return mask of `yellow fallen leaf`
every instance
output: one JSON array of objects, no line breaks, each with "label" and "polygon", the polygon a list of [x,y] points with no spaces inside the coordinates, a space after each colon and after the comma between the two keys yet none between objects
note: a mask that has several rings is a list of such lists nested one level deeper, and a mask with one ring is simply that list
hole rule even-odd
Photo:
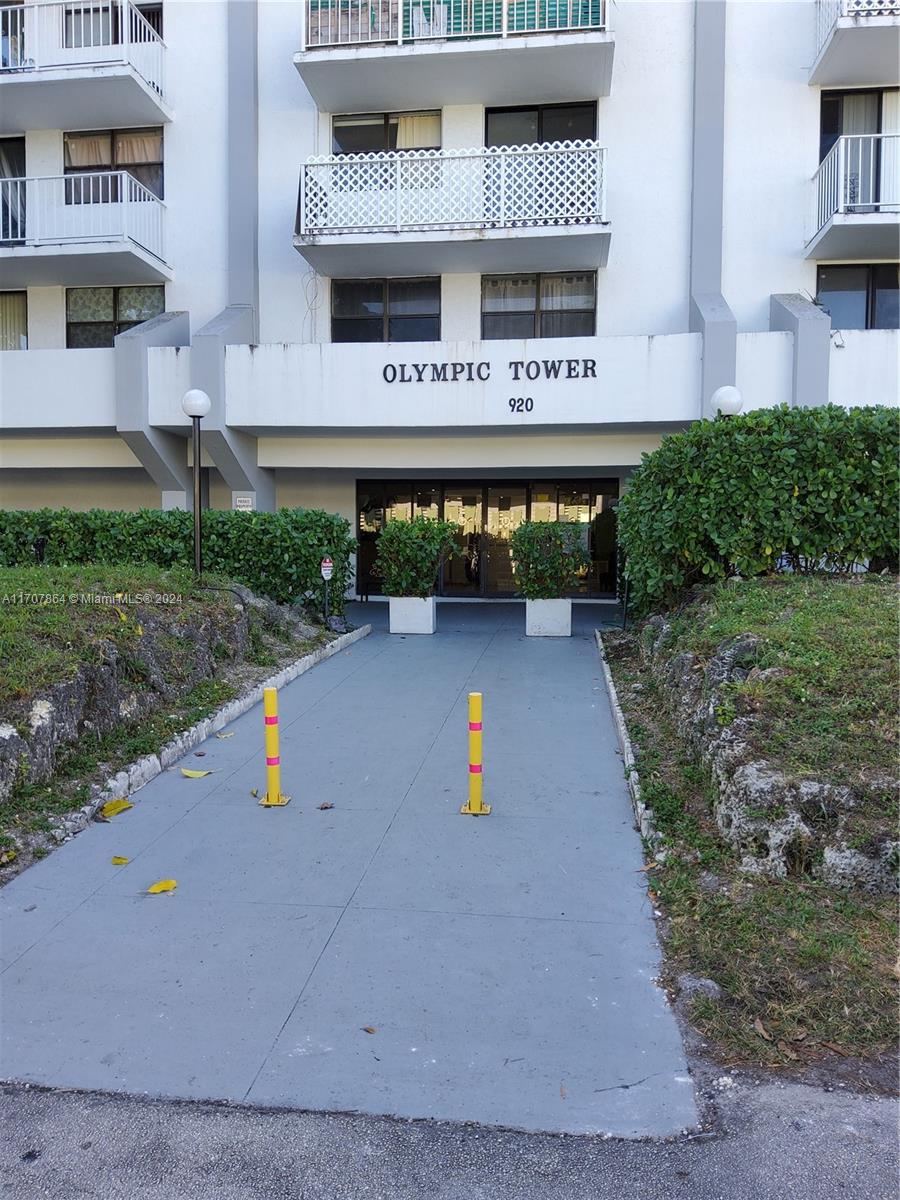
[{"label": "yellow fallen leaf", "polygon": [[128,857],[116,855],[111,857],[111,865],[119,866],[128,864],[131,861]]},{"label": "yellow fallen leaf", "polygon": [[160,894],[174,891],[177,887],[177,881],[172,879],[163,879],[151,885],[147,890],[148,894]]},{"label": "yellow fallen leaf", "polygon": [[17,856],[17,850],[13,848],[9,848],[0,853],[0,865],[5,865],[15,860]]},{"label": "yellow fallen leaf", "polygon": [[755,1031],[765,1040],[770,1042],[773,1040],[773,1036],[765,1027],[760,1017],[757,1016],[754,1021],[753,1024]]},{"label": "yellow fallen leaf", "polygon": [[143,630],[142,626],[139,622],[136,626],[136,631],[139,636],[143,636]]},{"label": "yellow fallen leaf", "polygon": [[197,770],[181,768],[181,774],[185,777],[195,779],[204,777],[212,773],[210,770]]},{"label": "yellow fallen leaf", "polygon": [[234,736],[234,731],[230,732],[224,732],[226,733],[219,732],[215,734],[217,739],[222,740],[230,738]]},{"label": "yellow fallen leaf", "polygon": [[368,1034],[374,1034],[377,1032],[377,1028],[372,1026],[368,1026],[361,1027],[362,1031],[366,1032]]},{"label": "yellow fallen leaf", "polygon": [[122,798],[118,798],[107,802],[101,807],[100,812],[101,816],[108,819],[134,807],[131,802]]},{"label": "yellow fallen leaf", "polygon": [[120,620],[124,623],[128,621],[127,615],[120,610],[115,608],[115,610]]}]

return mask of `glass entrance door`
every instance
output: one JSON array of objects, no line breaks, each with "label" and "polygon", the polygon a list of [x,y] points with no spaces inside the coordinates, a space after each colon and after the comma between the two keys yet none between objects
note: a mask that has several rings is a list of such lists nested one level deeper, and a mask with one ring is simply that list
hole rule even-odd
[{"label": "glass entrance door", "polygon": [[443,595],[462,596],[479,596],[482,591],[483,567],[483,488],[481,484],[473,485],[447,485],[444,490],[444,519],[455,522],[457,526],[455,537],[456,554],[443,565]]},{"label": "glass entrance door", "polygon": [[523,485],[489,486],[486,490],[484,549],[485,553],[484,576],[484,595],[512,595],[516,589],[510,550],[510,541],[513,533],[526,518],[527,508],[527,488]]}]

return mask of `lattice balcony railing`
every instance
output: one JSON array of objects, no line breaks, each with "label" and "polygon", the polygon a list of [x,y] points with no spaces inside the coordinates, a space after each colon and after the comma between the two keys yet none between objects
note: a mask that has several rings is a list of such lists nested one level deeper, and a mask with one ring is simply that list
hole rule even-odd
[{"label": "lattice balcony railing", "polygon": [[838,19],[842,17],[893,16],[900,17],[900,0],[818,0],[817,9],[817,52],[822,49]]},{"label": "lattice balcony railing", "polygon": [[385,152],[376,154],[318,156],[308,160],[302,171],[299,225],[300,236],[391,231],[416,231],[586,224],[605,221],[605,149],[592,140],[514,147]]}]

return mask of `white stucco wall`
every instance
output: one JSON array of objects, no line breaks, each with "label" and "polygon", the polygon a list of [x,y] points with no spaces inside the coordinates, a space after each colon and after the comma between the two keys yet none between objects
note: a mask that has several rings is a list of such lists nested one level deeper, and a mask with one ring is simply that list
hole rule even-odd
[{"label": "white stucco wall", "polygon": [[829,381],[829,399],[831,403],[849,406],[881,404],[893,407],[900,405],[900,330],[840,330],[832,334]]},{"label": "white stucco wall", "polygon": [[27,350],[0,353],[0,427],[7,429],[115,428],[114,350],[110,349],[84,349],[76,353],[61,349]]},{"label": "white stucco wall", "polygon": [[816,264],[803,259],[805,242],[812,234],[812,177],[818,165],[820,90],[809,86],[809,68],[815,55],[815,0],[729,0],[727,7],[725,109],[726,117],[723,270],[723,292],[737,319],[739,331],[767,330],[771,293],[816,293]]}]

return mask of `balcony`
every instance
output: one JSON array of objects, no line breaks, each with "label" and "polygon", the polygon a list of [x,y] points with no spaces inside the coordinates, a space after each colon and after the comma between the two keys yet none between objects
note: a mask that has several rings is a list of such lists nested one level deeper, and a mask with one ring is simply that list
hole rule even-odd
[{"label": "balcony", "polygon": [[2,430],[21,433],[77,430],[82,433],[114,430],[116,425],[115,370],[115,354],[112,348],[77,349],[40,349],[3,352],[0,356],[0,378],[3,396],[2,413]]},{"label": "balcony", "polygon": [[608,0],[305,0],[301,50],[293,57],[299,73],[320,110],[329,112],[407,109],[469,103],[503,104],[560,102],[609,95],[615,43],[608,24]]},{"label": "balcony", "polygon": [[164,259],[164,204],[125,170],[38,178],[0,180],[0,289],[52,284],[71,286],[146,284],[166,281],[172,277]]},{"label": "balcony", "polygon": [[606,265],[610,231],[605,215],[605,150],[595,142],[583,141],[516,147],[388,152],[377,154],[314,157],[303,166],[295,247],[317,271],[327,276],[378,277],[465,272],[571,270]]},{"label": "balcony", "polygon": [[31,129],[132,127],[169,121],[171,114],[164,100],[164,42],[129,0],[38,2],[0,6],[0,134],[21,133]]},{"label": "balcony", "polygon": [[823,87],[890,86],[900,82],[900,0],[818,0],[816,56],[810,75],[809,84]]},{"label": "balcony", "polygon": [[806,258],[822,261],[854,260],[865,261],[896,258],[900,234],[900,135],[862,134],[841,136],[821,164],[813,180],[815,192],[815,233],[806,248]]}]

